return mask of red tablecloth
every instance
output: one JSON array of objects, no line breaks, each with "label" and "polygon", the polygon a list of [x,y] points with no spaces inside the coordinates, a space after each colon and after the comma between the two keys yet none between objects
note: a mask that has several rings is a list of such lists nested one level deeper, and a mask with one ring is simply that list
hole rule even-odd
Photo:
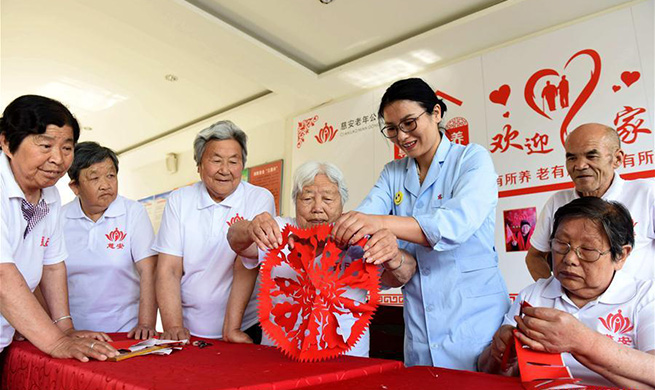
[{"label": "red tablecloth", "polygon": [[[140,390],[144,389],[173,390],[190,389],[194,390],[217,389],[291,389],[334,382],[402,368],[402,362],[377,359],[344,357],[316,363],[301,363],[293,361],[274,348],[254,345],[232,344],[207,339],[214,345],[202,349],[190,345],[167,356],[147,356],[137,357],[118,362],[103,362],[93,361],[84,363],[71,359],[53,359],[41,352],[28,342],[15,342],[8,348],[2,375],[2,390],[40,390],[45,389],[60,390]],[[114,340],[126,339],[124,335],[114,335]]]},{"label": "red tablecloth", "polygon": [[[340,390],[425,390],[431,389],[483,390],[524,390],[518,377],[506,377],[474,372],[453,370],[442,368],[421,366],[389,371],[377,374],[341,381],[336,385],[325,384],[308,387],[304,390],[332,390],[336,388]],[[611,390],[608,388],[586,387],[587,390],[598,389]]]}]

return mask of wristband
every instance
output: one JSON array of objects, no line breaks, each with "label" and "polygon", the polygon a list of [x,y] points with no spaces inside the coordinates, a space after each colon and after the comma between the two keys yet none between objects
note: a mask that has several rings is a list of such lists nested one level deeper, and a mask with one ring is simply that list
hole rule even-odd
[{"label": "wristband", "polygon": [[53,320],[53,324],[56,324],[61,321],[67,319],[71,319],[72,321],[72,317],[70,315],[66,315],[56,319],[57,320]]}]

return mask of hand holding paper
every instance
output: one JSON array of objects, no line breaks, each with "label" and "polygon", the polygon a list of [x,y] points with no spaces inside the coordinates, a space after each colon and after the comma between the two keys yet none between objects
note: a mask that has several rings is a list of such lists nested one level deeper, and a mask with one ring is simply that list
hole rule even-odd
[{"label": "hand holding paper", "polygon": [[548,308],[542,308],[527,307],[523,309],[524,317],[518,316],[515,317],[519,331],[516,335],[522,343],[528,346],[535,351],[553,353],[564,353],[562,352],[576,353],[581,346],[586,345],[585,341],[588,335],[591,330],[570,314],[556,309]]}]

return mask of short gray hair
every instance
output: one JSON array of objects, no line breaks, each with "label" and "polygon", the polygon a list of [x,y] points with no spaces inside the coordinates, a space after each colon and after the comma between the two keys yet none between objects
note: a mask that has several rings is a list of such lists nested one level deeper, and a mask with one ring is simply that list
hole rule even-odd
[{"label": "short gray hair", "polygon": [[298,195],[302,193],[303,187],[314,182],[316,176],[320,174],[324,175],[333,183],[337,185],[341,199],[342,204],[346,203],[348,199],[348,190],[345,183],[344,176],[340,169],[334,164],[327,162],[308,161],[304,163],[296,169],[293,182],[292,197],[295,205]]},{"label": "short gray hair", "polygon": [[194,141],[194,159],[197,165],[199,165],[207,143],[212,140],[228,140],[232,139],[236,141],[240,144],[242,151],[242,161],[245,168],[247,157],[247,135],[236,125],[231,121],[225,120],[217,122],[209,127],[200,131],[197,135]]}]

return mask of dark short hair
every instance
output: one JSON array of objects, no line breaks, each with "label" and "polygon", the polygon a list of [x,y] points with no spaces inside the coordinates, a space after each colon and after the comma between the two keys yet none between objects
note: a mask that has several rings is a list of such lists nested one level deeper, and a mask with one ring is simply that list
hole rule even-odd
[{"label": "dark short hair", "polygon": [[117,156],[114,151],[109,148],[102,146],[95,142],[88,141],[77,144],[74,151],[74,159],[72,164],[68,171],[68,175],[72,181],[79,181],[79,176],[81,171],[93,165],[104,161],[109,158],[113,163],[117,173],[118,173],[119,165]]},{"label": "dark short hair", "polygon": [[553,228],[551,235],[551,239],[554,237],[560,224],[570,219],[579,218],[584,218],[594,222],[598,226],[602,228],[606,235],[610,244],[610,249],[612,260],[615,261],[623,254],[623,245],[629,245],[634,248],[635,239],[634,236],[634,225],[630,213],[625,206],[618,202],[614,201],[606,201],[597,197],[583,197],[574,200],[558,209],[555,214]]},{"label": "dark short hair", "polygon": [[383,112],[387,105],[400,100],[407,100],[417,102],[427,113],[432,113],[436,105],[440,106],[442,118],[445,115],[447,108],[444,102],[436,96],[434,89],[429,86],[425,81],[419,78],[410,78],[408,79],[400,80],[393,83],[385,92],[381,100],[378,112],[378,117],[382,122],[383,118]]},{"label": "dark short hair", "polygon": [[525,220],[521,220],[520,225],[522,229],[523,224],[524,225],[527,225],[531,227],[531,225],[529,221]]},{"label": "dark short hair", "polygon": [[54,125],[60,127],[68,125],[73,129],[74,143],[78,141],[80,133],[79,125],[77,121],[70,111],[60,102],[46,97],[35,95],[24,95],[14,100],[6,107],[0,120],[0,134],[4,134],[8,142],[10,152],[14,154],[24,139],[30,135],[44,134],[48,125]]}]

